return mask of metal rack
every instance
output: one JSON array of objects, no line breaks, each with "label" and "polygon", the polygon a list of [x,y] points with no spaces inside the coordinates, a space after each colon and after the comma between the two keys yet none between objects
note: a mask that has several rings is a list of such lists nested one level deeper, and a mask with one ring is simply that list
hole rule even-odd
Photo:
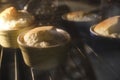
[{"label": "metal rack", "polygon": [[[68,57],[65,64],[59,66],[51,70],[47,71],[45,71],[33,70],[33,72],[35,76],[35,80],[39,80],[39,79],[44,80],[95,80],[95,76],[92,68],[91,65],[85,56],[84,53],[83,54],[79,48],[74,46],[73,48],[72,46],[72,48],[68,54]],[[22,57],[20,50],[21,49],[16,49],[2,48],[1,51],[2,58],[1,59],[1,63],[0,76],[1,80],[34,80],[32,77],[31,71],[30,68],[25,65],[23,60]]]}]

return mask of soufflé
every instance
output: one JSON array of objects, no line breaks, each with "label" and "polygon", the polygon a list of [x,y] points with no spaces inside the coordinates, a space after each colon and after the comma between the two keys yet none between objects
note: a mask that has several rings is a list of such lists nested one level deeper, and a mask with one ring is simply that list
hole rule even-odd
[{"label": "souffl\u00e9", "polygon": [[17,42],[17,38],[18,34],[25,30],[29,29],[30,28],[31,28],[34,23],[34,19],[35,20],[33,15],[32,15],[26,11],[22,10],[18,10],[14,7],[9,7],[7,8],[0,13],[0,44],[4,47],[12,48],[16,48],[18,47]]},{"label": "souffl\u00e9", "polygon": [[53,26],[40,26],[42,27],[37,27],[26,32],[21,33],[18,37],[17,39],[18,43],[23,55],[24,60],[26,64],[27,65],[31,67],[36,67],[42,70],[44,70],[52,68],[62,63],[64,63],[68,52],[70,48],[70,43],[71,39],[69,34],[65,31],[61,29],[57,28]]},{"label": "souffl\u00e9", "polygon": [[93,29],[95,33],[97,33],[99,35],[107,37],[116,38],[120,38],[120,16],[115,16],[111,17],[107,19],[106,19],[94,26],[94,29]]}]

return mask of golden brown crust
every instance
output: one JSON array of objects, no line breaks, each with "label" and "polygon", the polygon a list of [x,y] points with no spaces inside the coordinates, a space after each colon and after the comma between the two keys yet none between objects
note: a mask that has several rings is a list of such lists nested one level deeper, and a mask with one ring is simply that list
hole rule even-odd
[{"label": "golden brown crust", "polygon": [[27,32],[24,36],[24,41],[26,45],[38,47],[46,47],[56,45],[61,44],[66,41],[67,41],[64,35],[58,31],[57,30],[57,29],[53,27],[55,26],[41,26],[43,27],[38,27],[31,30]]},{"label": "golden brown crust", "polygon": [[74,11],[76,12],[71,12],[66,15],[67,20],[72,20],[73,21],[77,19],[78,17],[80,19],[84,16],[85,12],[83,11]]},{"label": "golden brown crust", "polygon": [[31,26],[34,22],[34,16],[33,16],[29,13],[26,11],[22,10],[18,10],[14,7],[10,7],[8,8],[7,8],[3,11],[0,13],[0,29],[4,29],[2,30],[7,29],[21,29],[22,28]]},{"label": "golden brown crust", "polygon": [[106,31],[111,27],[117,28],[115,27],[119,25],[117,25],[119,22],[120,16],[113,16],[115,17],[111,17],[99,23],[95,26],[94,31],[98,33],[103,33],[104,35],[104,31]]},{"label": "golden brown crust", "polygon": [[14,7],[8,7],[10,8],[6,8],[3,12],[0,13],[0,18],[6,19],[10,19],[16,17],[18,13],[17,12],[16,8]]}]

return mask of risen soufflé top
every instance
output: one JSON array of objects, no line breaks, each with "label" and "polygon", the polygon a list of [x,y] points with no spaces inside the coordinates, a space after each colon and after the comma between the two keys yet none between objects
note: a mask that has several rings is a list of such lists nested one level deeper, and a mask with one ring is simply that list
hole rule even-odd
[{"label": "risen souffl\u00e9 top", "polygon": [[42,27],[38,27],[31,30],[25,33],[23,39],[25,40],[23,40],[26,45],[34,47],[39,47],[43,48],[51,46],[53,46],[57,45],[62,44],[68,41],[67,39],[67,35],[66,37],[64,33],[63,35],[63,33],[59,31],[60,30],[52,27],[54,26],[46,26]]},{"label": "risen souffl\u00e9 top", "polygon": [[31,14],[26,11],[22,10],[18,10],[14,7],[9,7],[7,8],[0,13],[0,30],[12,30],[21,29],[29,26],[33,24],[34,20],[34,18]]},{"label": "risen souffl\u00e9 top", "polygon": [[95,26],[94,31],[100,35],[114,38],[120,38],[120,16],[115,16],[108,18],[103,21],[99,23]]}]

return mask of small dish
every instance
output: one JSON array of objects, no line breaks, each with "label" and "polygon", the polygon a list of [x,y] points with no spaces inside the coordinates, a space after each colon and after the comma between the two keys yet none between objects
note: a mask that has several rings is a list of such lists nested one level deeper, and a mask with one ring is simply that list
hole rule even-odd
[{"label": "small dish", "polygon": [[30,29],[34,27],[35,23],[35,19],[33,15],[32,16],[29,12],[22,10],[18,10],[14,7],[12,6],[10,7],[9,7],[4,10],[0,13],[0,44],[2,47],[9,48],[18,48],[17,39],[18,34],[22,32]]},{"label": "small dish", "polygon": [[63,15],[62,14],[63,25],[66,29],[71,35],[72,37],[76,37],[74,36],[78,37],[79,35],[80,33],[80,35],[85,34],[89,34],[89,30],[90,26],[95,24],[99,22],[100,21],[100,17],[96,14],[91,12],[78,11],[74,11],[72,12],[67,13]]},{"label": "small dish", "polygon": [[120,38],[115,38],[108,36],[102,35],[94,31],[94,28],[97,26],[95,25],[90,27],[90,32],[91,38],[93,42],[93,47],[94,45],[98,47],[96,48],[100,48],[111,49],[118,49],[120,46]]},{"label": "small dish", "polygon": [[[70,43],[71,39],[69,34],[65,31],[61,29],[57,28],[52,29],[52,26],[40,26],[42,27],[38,27],[26,32],[21,33],[18,37],[17,40],[18,43],[23,55],[23,58],[27,66],[37,68],[40,70],[45,70],[50,69],[59,65],[59,64],[63,64],[64,63],[67,56],[67,54],[70,48]],[[38,40],[36,43],[35,40]],[[26,41],[27,38],[27,43]],[[30,40],[30,44],[29,42]]]}]

